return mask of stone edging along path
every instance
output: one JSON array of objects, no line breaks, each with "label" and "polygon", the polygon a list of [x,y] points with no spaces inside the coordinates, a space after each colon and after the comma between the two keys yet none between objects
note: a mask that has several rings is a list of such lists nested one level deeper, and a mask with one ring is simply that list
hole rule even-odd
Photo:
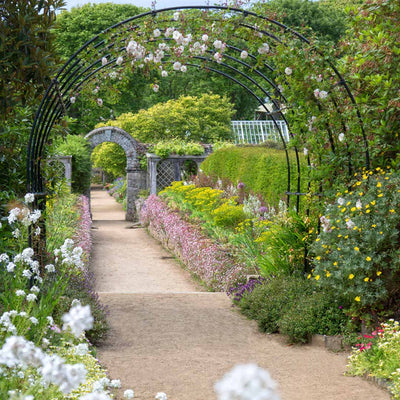
[{"label": "stone edging along path", "polygon": [[102,301],[109,307],[111,331],[105,343],[98,348],[98,357],[114,379],[122,379],[122,390],[133,387],[136,399],[151,400],[160,391],[167,393],[169,400],[211,400],[216,398],[212,385],[236,364],[254,362],[266,369],[278,383],[282,400],[383,400],[390,399],[389,393],[362,379],[344,376],[346,361],[346,353],[332,353],[319,346],[287,346],[280,336],[260,334],[254,321],[249,321],[234,308],[225,293],[210,293],[199,287],[160,244],[146,234],[144,229],[131,229],[132,223],[124,221],[124,213],[121,206],[103,191],[92,191],[93,224],[97,229],[93,230],[94,248],[91,267],[96,277],[96,289]]}]

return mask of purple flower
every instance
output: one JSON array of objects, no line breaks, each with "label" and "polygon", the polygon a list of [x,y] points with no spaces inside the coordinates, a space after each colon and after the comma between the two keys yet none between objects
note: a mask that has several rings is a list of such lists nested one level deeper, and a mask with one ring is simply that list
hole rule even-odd
[{"label": "purple flower", "polygon": [[237,189],[243,189],[245,186],[246,185],[242,182],[239,182],[237,186]]},{"label": "purple flower", "polygon": [[262,206],[261,208],[260,206],[259,212],[260,214],[264,214],[268,212],[268,208],[264,206]]}]

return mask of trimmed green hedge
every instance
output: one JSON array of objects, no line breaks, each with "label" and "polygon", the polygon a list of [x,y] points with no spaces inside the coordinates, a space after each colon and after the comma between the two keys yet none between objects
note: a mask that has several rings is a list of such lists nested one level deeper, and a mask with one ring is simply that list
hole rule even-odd
[{"label": "trimmed green hedge", "polygon": [[[287,168],[286,155],[284,150],[272,149],[261,146],[243,147],[237,147],[236,146],[221,149],[213,153],[202,163],[201,168],[204,173],[214,179],[227,179],[236,184],[241,181],[246,185],[246,189],[263,195],[266,200],[271,204],[277,204],[280,199],[286,199],[285,194],[287,190]],[[292,180],[291,192],[297,191],[297,168],[295,155],[294,151],[289,151],[289,155]],[[299,154],[301,164],[302,186],[301,191],[305,193],[307,185],[307,167],[305,159],[303,155]]]}]

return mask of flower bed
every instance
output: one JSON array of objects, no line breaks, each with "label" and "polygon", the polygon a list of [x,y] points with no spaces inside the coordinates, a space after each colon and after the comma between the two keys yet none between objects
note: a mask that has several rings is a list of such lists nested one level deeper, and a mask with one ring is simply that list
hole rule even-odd
[{"label": "flower bed", "polygon": [[151,195],[146,201],[141,211],[140,218],[142,224],[147,227],[150,233],[177,256],[186,265],[189,270],[195,274],[211,289],[219,291],[226,291],[231,287],[246,280],[247,269],[245,264],[237,262],[234,257],[221,246],[213,241],[202,232],[201,229],[186,221],[176,212],[172,211],[162,200],[154,195]]}]

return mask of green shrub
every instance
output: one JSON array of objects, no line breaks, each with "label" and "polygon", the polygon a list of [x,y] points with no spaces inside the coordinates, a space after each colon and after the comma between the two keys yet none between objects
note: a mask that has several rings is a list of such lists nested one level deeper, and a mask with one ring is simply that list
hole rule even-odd
[{"label": "green shrub", "polygon": [[256,287],[251,293],[245,294],[239,304],[241,311],[247,316],[257,321],[260,330],[269,333],[275,333],[279,332],[279,320],[298,300],[302,296],[306,293],[312,293],[312,286],[310,282],[302,278],[292,276],[278,277],[272,278],[264,284]]},{"label": "green shrub", "polygon": [[399,240],[400,236],[398,211],[400,204],[400,173],[387,171],[378,168],[377,171],[366,171],[362,174],[358,174],[355,181],[349,190],[338,192],[334,203],[327,206],[324,214],[321,218],[322,230],[311,248],[315,255],[313,278],[320,286],[332,288],[346,297],[351,306],[351,315],[366,320],[372,318],[375,325],[380,313],[384,310],[387,316],[397,312],[400,295],[400,259]]},{"label": "green shrub", "polygon": [[74,135],[68,135],[65,140],[56,144],[55,149],[55,153],[61,155],[72,155],[72,190],[76,193],[87,193],[90,187],[91,173],[91,164],[90,155],[91,151],[89,143],[83,137]]},{"label": "green shrub", "polygon": [[197,143],[189,142],[178,139],[172,139],[167,141],[161,141],[154,145],[150,148],[150,152],[151,152],[162,158],[168,158],[171,154],[176,155],[193,155],[195,156],[204,154],[204,147]]},{"label": "green shrub", "polygon": [[[227,179],[234,183],[243,182],[248,190],[262,194],[268,203],[277,205],[281,199],[286,199],[285,194],[287,190],[287,168],[286,155],[284,151],[260,146],[254,147],[235,147],[222,148],[208,156],[201,166],[202,171],[215,180],[219,179]],[[294,159],[294,153],[290,151],[290,156],[293,161],[291,164],[292,182],[296,181],[297,174]],[[305,162],[302,162],[303,191],[307,182],[307,175]],[[296,190],[293,186],[290,190]],[[303,156],[299,158],[303,161]]]},{"label": "green shrub", "polygon": [[338,299],[337,293],[319,290],[300,296],[297,300],[281,317],[279,321],[279,329],[280,333],[287,336],[290,343],[308,343],[314,334],[329,335],[337,335],[344,332],[348,319],[342,310],[344,306]]}]

